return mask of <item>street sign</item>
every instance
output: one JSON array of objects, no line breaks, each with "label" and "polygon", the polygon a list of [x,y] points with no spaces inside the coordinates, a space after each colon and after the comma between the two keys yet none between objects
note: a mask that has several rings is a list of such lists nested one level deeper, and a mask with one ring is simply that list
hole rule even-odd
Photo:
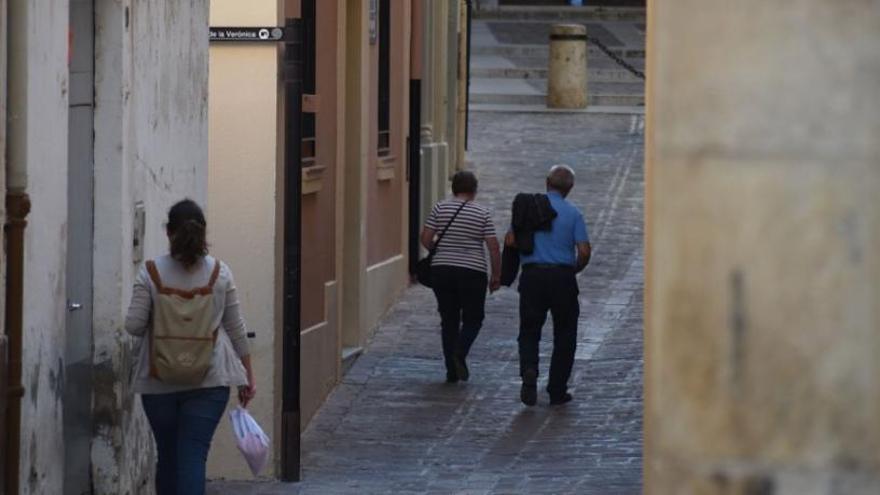
[{"label": "street sign", "polygon": [[211,27],[209,30],[209,41],[214,42],[279,42],[288,41],[287,31],[282,27],[271,26],[269,27]]}]

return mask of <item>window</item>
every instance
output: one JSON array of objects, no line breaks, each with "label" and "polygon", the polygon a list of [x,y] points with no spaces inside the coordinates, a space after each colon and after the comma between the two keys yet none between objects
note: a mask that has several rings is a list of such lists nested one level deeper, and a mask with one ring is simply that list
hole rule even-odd
[{"label": "window", "polygon": [[379,20],[378,46],[379,52],[378,111],[378,156],[387,156],[391,154],[390,123],[390,48],[391,34],[390,11],[390,0],[379,0],[379,10],[378,14]]}]

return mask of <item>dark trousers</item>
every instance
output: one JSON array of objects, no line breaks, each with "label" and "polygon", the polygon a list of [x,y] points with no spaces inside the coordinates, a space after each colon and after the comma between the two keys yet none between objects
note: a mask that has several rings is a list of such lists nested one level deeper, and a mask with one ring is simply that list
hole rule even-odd
[{"label": "dark trousers", "polygon": [[156,495],[201,495],[205,493],[205,467],[212,438],[228,402],[230,392],[229,387],[213,387],[163,394],[142,394],[142,403],[156,442],[158,456],[156,478]]},{"label": "dark trousers", "polygon": [[552,356],[547,390],[551,397],[559,397],[566,393],[575,355],[579,312],[578,287],[573,267],[541,267],[525,266],[519,283],[520,303],[520,332],[518,337],[520,360],[520,374],[529,369],[538,370],[539,358],[539,344],[542,330],[548,311],[552,314],[554,336]]},{"label": "dark trousers", "polygon": [[454,372],[453,356],[457,355],[466,357],[482,326],[488,281],[487,273],[458,267],[438,266],[432,268],[432,285],[438,304],[438,310],[441,316],[442,343],[447,372]]}]

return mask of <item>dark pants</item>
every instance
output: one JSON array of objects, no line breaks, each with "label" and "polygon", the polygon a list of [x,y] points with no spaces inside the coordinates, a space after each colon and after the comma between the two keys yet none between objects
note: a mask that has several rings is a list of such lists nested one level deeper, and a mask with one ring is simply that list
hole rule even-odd
[{"label": "dark pants", "polygon": [[488,281],[487,273],[458,267],[438,266],[432,268],[432,285],[438,304],[438,310],[441,316],[442,340],[443,350],[447,371],[453,374],[455,369],[453,359],[455,355],[466,357],[481,328],[484,317],[484,310]]},{"label": "dark pants", "polygon": [[156,477],[156,495],[203,495],[205,491],[205,467],[212,438],[228,402],[230,391],[228,387],[214,387],[164,394],[142,394],[142,403],[156,442],[158,457]]},{"label": "dark pants", "polygon": [[525,266],[519,283],[520,303],[520,332],[518,337],[520,360],[520,374],[529,369],[537,371],[539,360],[539,345],[542,328],[549,310],[553,318],[554,342],[547,390],[552,398],[559,397],[567,393],[567,383],[570,376],[575,356],[579,311],[578,288],[574,270],[570,267],[543,267]]}]

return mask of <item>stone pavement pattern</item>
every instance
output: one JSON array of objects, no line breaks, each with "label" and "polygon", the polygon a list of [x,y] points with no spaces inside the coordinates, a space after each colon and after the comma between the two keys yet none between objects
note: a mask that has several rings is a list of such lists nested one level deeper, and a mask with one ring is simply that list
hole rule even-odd
[{"label": "stone pavement pattern", "polygon": [[[445,385],[437,314],[432,293],[418,285],[408,290],[384,320],[366,350],[310,424],[303,438],[303,483],[287,485],[273,482],[213,483],[207,493],[221,495],[410,493],[415,494],[581,494],[624,495],[641,493],[642,431],[643,118],[638,116],[472,113],[469,160],[482,181],[478,200],[494,208],[499,229],[509,221],[509,206],[515,192],[541,190],[548,165],[561,161],[574,166],[579,180],[570,198],[585,211],[594,248],[593,262],[579,278],[582,309],[577,357],[571,382],[574,403],[551,408],[542,387],[538,405],[529,409],[520,403],[517,356],[518,298],[515,290],[505,289],[487,298],[487,320],[470,356],[471,382]],[[552,332],[547,324],[541,351],[541,388],[546,378]]]}]

